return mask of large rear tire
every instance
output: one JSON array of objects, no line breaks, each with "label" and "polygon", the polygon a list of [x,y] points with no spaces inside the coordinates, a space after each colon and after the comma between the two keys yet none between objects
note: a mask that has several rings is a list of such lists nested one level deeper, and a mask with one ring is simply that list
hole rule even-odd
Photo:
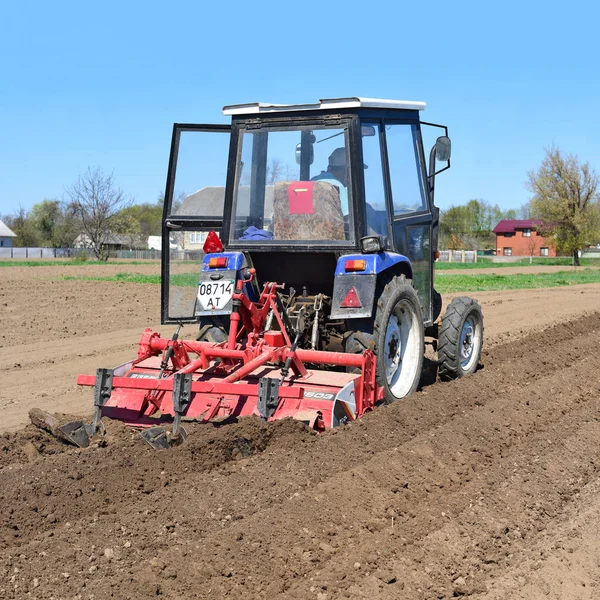
[{"label": "large rear tire", "polygon": [[216,316],[214,317],[201,317],[199,325],[199,332],[197,337],[197,341],[215,343],[220,343],[227,340],[228,336],[226,327],[228,326],[228,317],[226,324],[224,316]]},{"label": "large rear tire", "polygon": [[378,298],[373,322],[363,319],[356,323],[357,328],[346,337],[344,348],[347,353],[362,353],[366,349],[372,349],[377,356],[377,366],[376,375],[378,385],[383,387],[385,392],[384,398],[386,403],[390,403],[412,394],[417,389],[422,371],[424,351],[424,332],[421,308],[418,298],[411,281],[403,275],[393,277],[385,286]]},{"label": "large rear tire", "polygon": [[438,350],[439,367],[438,373],[441,380],[448,381],[459,378],[476,371],[480,360],[483,338],[483,318],[481,308],[477,301],[468,297],[456,297],[449,305],[443,318],[439,337]]}]

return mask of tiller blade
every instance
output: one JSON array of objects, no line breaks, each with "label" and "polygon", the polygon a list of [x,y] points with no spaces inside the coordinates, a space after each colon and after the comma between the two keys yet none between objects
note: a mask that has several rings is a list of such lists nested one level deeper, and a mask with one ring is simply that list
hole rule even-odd
[{"label": "tiller blade", "polygon": [[141,432],[142,438],[155,449],[165,449],[182,444],[187,438],[187,432],[181,425],[181,418],[185,413],[191,400],[191,394],[192,374],[175,373],[173,377],[173,392],[172,396],[175,415],[172,432],[160,427],[152,427]]},{"label": "tiller blade", "polygon": [[112,391],[113,371],[110,369],[97,369],[96,380],[94,387],[94,400],[95,412],[92,424],[87,424],[80,420],[73,421],[59,427],[60,434],[71,443],[81,448],[85,448],[89,446],[92,441],[103,438],[105,431],[104,427],[101,421],[101,416],[102,408],[110,397]]},{"label": "tiller blade", "polygon": [[140,433],[141,437],[153,448],[156,450],[168,449],[181,444],[187,439],[187,431],[182,427],[179,428],[178,436],[175,436],[165,428],[158,426],[144,430]]}]

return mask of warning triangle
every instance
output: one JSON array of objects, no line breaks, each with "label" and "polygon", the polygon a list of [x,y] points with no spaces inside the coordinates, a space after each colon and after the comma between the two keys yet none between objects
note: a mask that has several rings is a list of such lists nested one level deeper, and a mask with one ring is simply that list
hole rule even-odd
[{"label": "warning triangle", "polygon": [[345,308],[358,308],[363,307],[361,303],[356,290],[354,286],[352,286],[346,295],[344,299],[340,305],[340,307]]}]

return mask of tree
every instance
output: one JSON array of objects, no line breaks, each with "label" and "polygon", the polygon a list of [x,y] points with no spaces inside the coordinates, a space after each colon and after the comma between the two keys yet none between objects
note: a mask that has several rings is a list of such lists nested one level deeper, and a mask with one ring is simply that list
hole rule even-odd
[{"label": "tree", "polygon": [[533,257],[536,253],[536,252],[541,246],[543,238],[537,235],[534,235],[534,231],[530,231],[530,237],[526,241],[526,246],[528,250],[530,258],[530,264],[534,263],[533,262]]},{"label": "tree", "polygon": [[74,207],[68,203],[61,202],[56,199],[45,199],[40,203],[35,204],[32,208],[30,215],[33,227],[38,231],[43,245],[55,248],[67,248],[72,247],[74,242],[80,231],[77,221]]},{"label": "tree", "polygon": [[553,146],[546,150],[546,155],[538,170],[529,172],[527,186],[533,194],[531,201],[531,211],[534,217],[544,221],[544,232],[554,236],[556,250],[573,255],[574,265],[580,266],[579,251],[600,235],[600,202],[598,192],[599,178],[588,163],[581,164],[576,155],[563,156],[559,149]]},{"label": "tree", "polygon": [[97,259],[106,261],[109,257],[107,243],[119,227],[119,212],[131,204],[131,200],[115,183],[113,174],[105,174],[98,168],[88,167],[85,173],[79,176],[77,180],[66,190],[66,194],[72,206],[82,231],[90,248]]},{"label": "tree", "polygon": [[124,209],[119,214],[120,223],[119,226],[119,232],[128,235],[131,241],[130,245],[135,248],[147,248],[148,236],[157,236],[161,235],[162,214],[162,207],[159,203],[155,204],[143,203],[145,204],[135,204]]},{"label": "tree", "polygon": [[15,214],[2,216],[2,220],[16,235],[13,241],[14,246],[19,247],[38,247],[41,243],[41,237],[32,220],[29,213],[22,206]]},{"label": "tree", "polygon": [[456,246],[460,239],[461,248],[475,250],[493,247],[495,240],[492,230],[497,223],[503,218],[507,218],[497,205],[493,205],[482,199],[472,199],[466,205],[452,206],[440,214],[439,242],[441,247],[447,246],[451,248]]}]

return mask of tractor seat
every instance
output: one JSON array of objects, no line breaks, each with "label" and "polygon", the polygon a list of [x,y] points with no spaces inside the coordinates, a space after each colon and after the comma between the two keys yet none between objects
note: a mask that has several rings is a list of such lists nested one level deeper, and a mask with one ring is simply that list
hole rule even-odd
[{"label": "tractor seat", "polygon": [[283,181],[275,183],[274,187],[273,208],[273,232],[275,240],[346,240],[343,214],[341,208],[339,190],[329,182],[321,181]]}]

